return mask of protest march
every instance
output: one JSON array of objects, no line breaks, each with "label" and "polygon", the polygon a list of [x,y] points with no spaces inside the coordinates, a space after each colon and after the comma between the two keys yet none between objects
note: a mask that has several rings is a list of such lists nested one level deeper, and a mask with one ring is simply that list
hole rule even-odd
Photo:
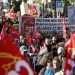
[{"label": "protest march", "polygon": [[23,0],[1,0],[0,3],[0,75],[75,75],[75,5],[74,7],[75,1],[70,1],[66,0],[65,2],[62,0]]}]

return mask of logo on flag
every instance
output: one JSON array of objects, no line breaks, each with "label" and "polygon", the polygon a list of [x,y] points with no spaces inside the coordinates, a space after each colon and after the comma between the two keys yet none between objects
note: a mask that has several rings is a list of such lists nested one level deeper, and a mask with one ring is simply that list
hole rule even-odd
[{"label": "logo on flag", "polygon": [[28,14],[32,16],[34,16],[38,15],[38,13],[35,5],[29,5],[28,10],[29,10]]},{"label": "logo on flag", "polygon": [[15,19],[16,18],[16,14],[15,14],[13,9],[11,9],[7,10],[7,12],[5,14],[6,17],[11,19]]},{"label": "logo on flag", "polygon": [[35,75],[34,72],[29,63],[21,54],[18,48],[14,43],[11,36],[6,33],[6,35],[2,30],[2,33],[4,36],[2,40],[0,42],[0,75]]},{"label": "logo on flag", "polygon": [[[65,75],[73,75],[75,74],[74,71],[75,63],[75,33],[74,35],[72,32],[71,37],[68,43],[68,49],[67,54],[65,67],[64,72]],[[73,73],[74,73],[74,74],[73,74]]]}]

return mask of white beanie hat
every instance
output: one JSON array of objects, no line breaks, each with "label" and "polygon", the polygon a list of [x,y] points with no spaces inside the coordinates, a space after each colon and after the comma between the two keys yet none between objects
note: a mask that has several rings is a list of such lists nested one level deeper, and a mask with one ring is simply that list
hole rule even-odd
[{"label": "white beanie hat", "polygon": [[24,52],[27,52],[27,50],[26,46],[21,46],[20,49],[21,54],[23,55]]},{"label": "white beanie hat", "polygon": [[64,48],[62,47],[58,47],[57,52],[59,54],[63,52],[64,50]]}]

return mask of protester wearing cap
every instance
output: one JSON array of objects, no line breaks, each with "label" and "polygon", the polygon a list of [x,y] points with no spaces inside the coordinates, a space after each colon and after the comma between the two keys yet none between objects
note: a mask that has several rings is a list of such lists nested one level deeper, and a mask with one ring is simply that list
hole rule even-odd
[{"label": "protester wearing cap", "polygon": [[62,53],[64,50],[64,48],[62,47],[58,47],[57,51],[58,55]]},{"label": "protester wearing cap", "polygon": [[20,51],[23,56],[25,51],[26,53],[27,51],[27,47],[23,45],[20,47]]}]

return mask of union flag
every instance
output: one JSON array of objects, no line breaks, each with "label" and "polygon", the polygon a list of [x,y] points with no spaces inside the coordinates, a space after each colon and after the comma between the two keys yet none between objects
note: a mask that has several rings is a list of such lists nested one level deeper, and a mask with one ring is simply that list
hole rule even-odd
[{"label": "union flag", "polygon": [[40,32],[39,28],[36,28],[36,30],[33,35],[32,38],[32,39],[36,39],[37,40],[40,36]]},{"label": "union flag", "polygon": [[26,59],[27,58],[25,58],[21,55],[19,50],[15,44],[12,40],[11,36],[7,34],[6,34],[3,32],[4,28],[2,31],[2,32],[4,36],[2,40],[1,38],[0,45],[0,75],[35,75],[35,74],[32,68]]},{"label": "union flag", "polygon": [[73,33],[71,33],[71,35],[70,39],[68,43],[68,44],[67,48],[68,47],[67,51],[67,55],[65,64],[64,75],[74,75],[75,73],[74,72],[75,68],[74,70],[75,64],[75,34]]},{"label": "union flag", "polygon": [[71,39],[70,39],[65,43],[64,48],[66,50],[67,50],[69,46]]},{"label": "union flag", "polygon": [[19,40],[20,36],[20,33],[12,26],[10,26],[10,31],[11,37],[15,39],[16,38],[18,38]]},{"label": "union flag", "polygon": [[13,9],[8,9],[6,13],[5,14],[6,17],[11,19],[15,19],[16,18],[16,14],[15,14]]},{"label": "union flag", "polygon": [[37,16],[38,14],[37,10],[35,5],[33,4],[34,5],[29,5],[28,8],[28,14],[32,16]]},{"label": "union flag", "polygon": [[30,46],[32,42],[31,36],[29,32],[28,33],[26,37],[27,41],[27,45]]}]

